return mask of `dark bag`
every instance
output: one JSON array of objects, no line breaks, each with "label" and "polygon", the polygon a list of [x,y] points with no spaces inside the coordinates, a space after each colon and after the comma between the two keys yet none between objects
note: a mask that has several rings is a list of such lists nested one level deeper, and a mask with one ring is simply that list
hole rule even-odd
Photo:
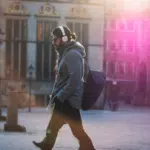
[{"label": "dark bag", "polygon": [[[85,111],[91,109],[94,104],[98,99],[98,98],[102,92],[105,85],[106,80],[106,76],[105,73],[97,71],[94,71],[89,69],[88,73],[86,77],[86,79],[84,83],[84,89],[82,103],[82,109]],[[85,63],[86,65],[87,67],[87,62]]]}]

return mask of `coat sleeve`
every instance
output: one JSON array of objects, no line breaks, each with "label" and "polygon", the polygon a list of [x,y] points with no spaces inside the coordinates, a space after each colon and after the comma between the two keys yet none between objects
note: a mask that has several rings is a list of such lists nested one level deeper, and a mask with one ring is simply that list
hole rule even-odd
[{"label": "coat sleeve", "polygon": [[81,54],[77,54],[79,53],[75,51],[71,51],[67,53],[65,57],[66,61],[66,65],[69,77],[67,81],[66,87],[65,85],[56,95],[58,99],[62,102],[65,100],[67,100],[75,91],[79,89],[82,83],[83,67],[82,59],[80,55]]}]

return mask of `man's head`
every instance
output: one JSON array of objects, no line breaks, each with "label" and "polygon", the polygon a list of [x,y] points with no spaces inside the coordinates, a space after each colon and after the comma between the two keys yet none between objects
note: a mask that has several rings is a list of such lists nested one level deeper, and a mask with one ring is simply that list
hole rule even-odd
[{"label": "man's head", "polygon": [[60,47],[58,46],[64,45],[73,39],[75,40],[76,38],[75,34],[72,34],[71,30],[66,26],[59,26],[55,28],[52,32],[52,44],[56,46],[56,47]]}]

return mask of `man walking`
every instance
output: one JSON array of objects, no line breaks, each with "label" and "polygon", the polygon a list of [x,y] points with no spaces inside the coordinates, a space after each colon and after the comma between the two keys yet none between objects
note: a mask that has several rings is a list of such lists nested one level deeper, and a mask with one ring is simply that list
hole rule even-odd
[{"label": "man walking", "polygon": [[55,82],[53,90],[51,97],[51,103],[55,104],[54,105],[54,107],[51,119],[48,125],[45,138],[41,142],[37,142],[33,141],[34,144],[42,150],[52,150],[53,147],[55,143],[59,130],[63,125],[67,123],[70,127],[73,134],[78,140],[80,145],[79,150],[94,150],[94,147],[91,140],[84,130],[83,128],[81,116],[80,111],[82,102],[83,86],[83,79],[82,81],[83,73],[83,57],[85,57],[85,50],[83,46],[78,42],[76,40],[76,36],[72,33],[68,27],[64,26],[58,26],[53,30],[52,34],[53,44],[55,46],[57,53],[58,51],[59,56],[57,68],[57,73]]}]

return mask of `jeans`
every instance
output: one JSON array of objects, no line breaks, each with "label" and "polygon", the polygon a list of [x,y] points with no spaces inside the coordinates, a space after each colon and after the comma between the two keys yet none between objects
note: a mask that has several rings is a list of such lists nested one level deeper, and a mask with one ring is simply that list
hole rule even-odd
[{"label": "jeans", "polygon": [[49,146],[49,150],[51,150],[53,147],[55,143],[58,133],[60,129],[64,124],[68,124],[71,129],[71,130],[73,134],[78,140],[80,146],[79,150],[94,150],[94,147],[91,140],[84,130],[83,128],[82,121],[81,117],[80,110],[72,107],[69,103],[70,102],[66,101],[63,103],[62,103],[58,101],[54,103],[55,104],[53,112],[49,123],[47,127],[47,133],[45,138]]}]

